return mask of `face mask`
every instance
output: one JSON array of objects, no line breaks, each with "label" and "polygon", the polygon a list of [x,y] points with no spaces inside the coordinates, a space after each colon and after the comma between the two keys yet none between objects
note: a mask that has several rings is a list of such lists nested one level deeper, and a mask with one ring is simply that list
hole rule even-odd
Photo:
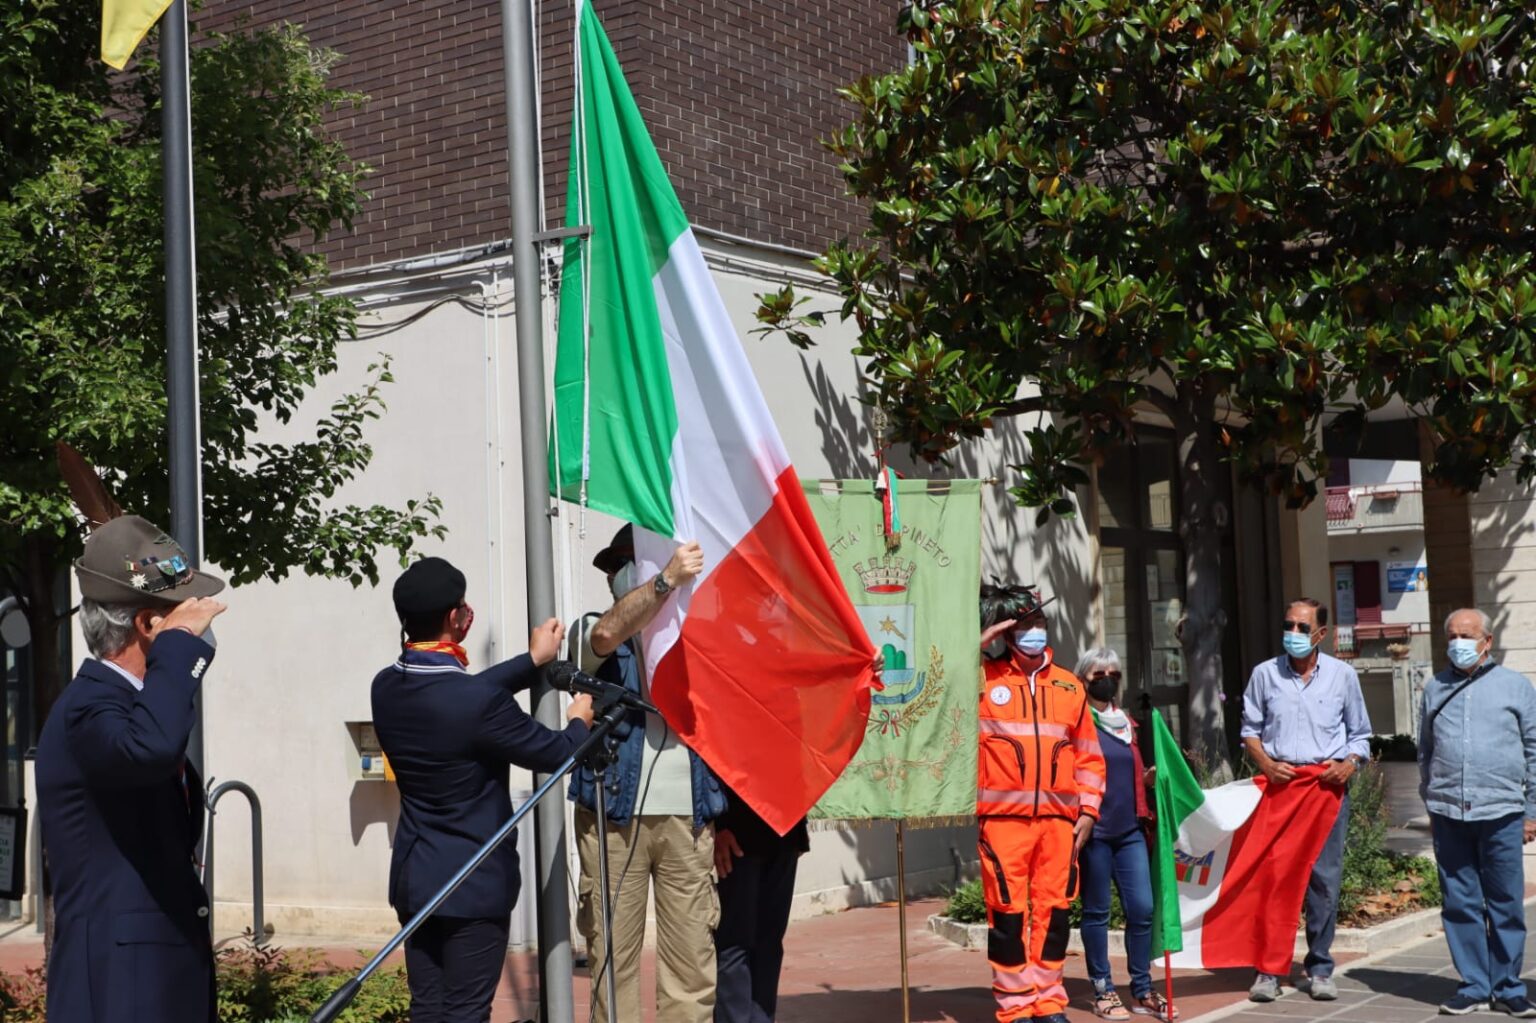
[{"label": "face mask", "polygon": [[1028,656],[1038,656],[1044,649],[1047,643],[1048,636],[1047,629],[1037,627],[1026,630],[1013,632],[1013,643],[1020,652]]},{"label": "face mask", "polygon": [[1477,663],[1481,656],[1481,640],[1466,638],[1454,638],[1449,641],[1448,654],[1451,663],[1458,669],[1467,670]]},{"label": "face mask", "polygon": [[1091,698],[1103,702],[1112,701],[1117,692],[1118,686],[1116,680],[1108,677],[1100,677],[1087,681],[1087,692]]},{"label": "face mask", "polygon": [[1285,651],[1291,656],[1299,659],[1304,658],[1312,652],[1314,644],[1310,635],[1288,630],[1283,633],[1282,641]]},{"label": "face mask", "polygon": [[637,573],[635,562],[626,562],[622,568],[610,578],[609,583],[611,593],[616,600],[634,589],[638,584],[636,579]]}]

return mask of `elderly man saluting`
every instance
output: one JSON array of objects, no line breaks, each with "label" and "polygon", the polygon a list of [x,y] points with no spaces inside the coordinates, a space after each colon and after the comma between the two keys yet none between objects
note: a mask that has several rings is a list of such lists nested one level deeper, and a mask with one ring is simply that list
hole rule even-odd
[{"label": "elderly man saluting", "polygon": [[36,770],[41,828],[55,899],[55,939],[48,965],[47,1018],[54,1023],[213,1023],[216,1017],[208,903],[192,857],[203,824],[203,784],[184,756],[195,718],[194,699],[215,652],[204,638],[212,619],[226,608],[210,597],[224,588],[223,581],[194,569],[176,541],[142,518],[124,515],[101,526],[90,536],[76,568],[81,596],[80,625],[91,654],[52,708],[39,738]]},{"label": "elderly man saluting", "polygon": [[1430,813],[1433,841],[1443,895],[1442,922],[1454,965],[1463,980],[1457,992],[1439,1008],[1444,1015],[1463,1015],[1492,1008],[1519,1018],[1536,1017],[1521,975],[1526,932],[1523,905],[1523,844],[1536,837],[1536,695],[1528,678],[1497,663],[1492,657],[1493,638],[1489,616],[1475,608],[1454,611],[1444,623],[1451,667],[1437,675],[1424,690],[1421,713],[1419,755],[1421,794]]},{"label": "elderly man saluting", "polygon": [[[1295,778],[1295,766],[1325,765],[1319,782],[1326,785],[1346,786],[1358,768],[1368,758],[1371,729],[1357,673],[1351,666],[1320,651],[1327,629],[1327,610],[1315,599],[1301,598],[1287,606],[1281,640],[1285,653],[1256,665],[1244,694],[1241,735],[1244,747],[1271,785],[1282,785]],[[1347,789],[1332,829],[1312,868],[1304,905],[1308,951],[1303,963],[1310,996],[1317,1001],[1337,999],[1331,946],[1335,930],[1349,812]],[[1280,995],[1280,977],[1259,973],[1250,990],[1250,1000],[1269,1003]]]}]

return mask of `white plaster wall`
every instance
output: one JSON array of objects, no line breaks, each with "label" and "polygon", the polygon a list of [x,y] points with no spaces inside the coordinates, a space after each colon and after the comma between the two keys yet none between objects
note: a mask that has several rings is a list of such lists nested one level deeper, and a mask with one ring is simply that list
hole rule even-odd
[{"label": "white plaster wall", "polygon": [[1358,486],[1417,483],[1421,482],[1421,467],[1417,461],[1403,460],[1359,459],[1349,459],[1350,486]]},{"label": "white plaster wall", "polygon": [[[1469,497],[1472,543],[1471,554],[1476,604],[1494,619],[1496,651],[1507,666],[1536,678],[1536,505],[1531,488],[1516,483],[1513,472],[1506,472]],[[1441,623],[1432,623],[1438,638]]]},{"label": "white plaster wall", "polygon": [[[240,778],[258,789],[266,814],[266,902],[280,934],[388,934],[395,924],[385,898],[389,846],[399,802],[390,784],[350,781],[346,765],[353,748],[343,722],[369,719],[369,682],[399,649],[388,589],[400,567],[385,555],[378,589],[297,576],[232,590],[229,613],[218,623],[219,657],[206,685],[207,763],[215,780]],[[510,288],[502,286],[498,387],[487,391],[486,325],[480,314],[452,301],[425,312],[419,304],[391,305],[369,315],[374,322],[419,321],[386,336],[344,347],[340,372],[319,387],[310,404],[317,415],[344,389],[356,386],[380,350],[391,354],[396,382],[385,389],[389,412],[369,430],[376,457],[368,472],[341,496],[348,502],[396,504],[432,492],[443,498],[447,540],[423,544],[420,552],[444,555],[466,571],[477,618],[468,646],[476,665],[518,653],[526,646],[520,465]],[[779,286],[771,269],[716,270],[717,280],[797,469],[804,476],[868,476],[874,469],[869,410],[861,403],[851,326],[831,323],[819,333],[820,347],[804,354],[783,341],[752,336],[757,293]],[[1015,508],[1003,485],[984,488],[984,576],[1037,583],[1060,599],[1052,624],[1057,652],[1070,663],[1093,638],[1093,575],[1086,527],[1081,518],[1032,529],[1033,514]],[[799,875],[798,915],[894,897],[895,827],[883,825],[818,829]],[[610,603],[603,577],[589,565],[618,524],[605,516],[567,511],[556,524],[556,574],[563,617]],[[237,932],[249,919],[248,832],[244,807],[231,795],[219,813],[217,888],[220,932]],[[909,891],[932,891],[956,877],[956,854],[969,865],[975,857],[973,828],[909,831],[907,845]],[[897,466],[921,475],[1007,476],[1006,465],[1022,458],[1018,435],[1008,433],[960,451],[953,468]],[[814,304],[835,314],[836,302],[822,295]],[[514,771],[514,787],[528,785],[527,775]]]}]

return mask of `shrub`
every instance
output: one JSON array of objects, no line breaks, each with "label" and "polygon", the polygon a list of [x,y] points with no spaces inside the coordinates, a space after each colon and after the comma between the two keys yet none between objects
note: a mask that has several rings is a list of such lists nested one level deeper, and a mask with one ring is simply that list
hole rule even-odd
[{"label": "shrub", "polygon": [[[1388,823],[1385,801],[1385,778],[1380,766],[1373,761],[1363,766],[1352,785],[1350,794],[1351,816],[1347,827],[1338,911],[1341,918],[1381,915],[1381,908],[1391,912],[1406,906],[1429,907],[1440,905],[1442,900],[1435,863],[1427,858],[1406,856],[1388,851],[1383,845]],[[1380,908],[1362,914],[1368,903],[1380,904]]]},{"label": "shrub", "polygon": [[980,879],[975,879],[961,885],[952,892],[945,909],[945,915],[961,923],[987,923],[987,912]]},{"label": "shrub", "polygon": [[[304,1023],[352,973],[327,965],[315,950],[287,951],[273,946],[257,948],[249,931],[239,943],[218,950],[215,957],[218,975],[217,1007],[219,1023]],[[410,1000],[403,967],[384,968],[370,978],[346,1011],[339,1016],[340,1023],[408,1023]],[[45,977],[43,969],[30,968],[21,977],[0,973],[0,1020],[4,1023],[45,1023]]]},{"label": "shrub", "polygon": [[[257,947],[248,930],[241,942],[217,951],[219,1023],[278,1023],[292,1019],[305,1020],[353,974],[326,964],[318,951],[308,949],[289,951],[274,946]],[[381,969],[368,980],[348,1009],[339,1016],[340,1023],[409,1023],[410,998],[403,967]]]},{"label": "shrub", "polygon": [[7,1023],[46,1023],[45,1008],[46,986],[44,972],[39,968],[28,968],[21,977],[0,973],[0,1019]]}]

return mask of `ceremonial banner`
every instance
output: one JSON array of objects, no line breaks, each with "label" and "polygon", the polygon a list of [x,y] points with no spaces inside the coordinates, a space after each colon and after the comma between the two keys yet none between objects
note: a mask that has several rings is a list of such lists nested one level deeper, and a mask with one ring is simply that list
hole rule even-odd
[{"label": "ceremonial banner", "polygon": [[873,688],[872,653],[833,566],[743,347],[591,3],[581,4],[577,45],[581,85],[573,135],[566,225],[591,232],[566,244],[561,281],[550,460],[553,493],[633,523],[638,578],[651,579],[663,568],[680,542],[698,541],[704,552],[704,572],[670,598],[642,633],[651,697],[673,730],[780,835],[792,829],[840,774],[862,741]]},{"label": "ceremonial banner", "polygon": [[975,813],[977,756],[977,702],[979,689],[980,481],[900,480],[895,495],[900,507],[900,546],[888,550],[882,528],[883,506],[871,480],[851,480],[825,484],[806,480],[806,494],[855,608],[875,648],[884,654],[883,690],[874,694],[864,743],[840,778],[819,802],[812,816],[835,819],[968,817]]},{"label": "ceremonial banner", "polygon": [[1172,965],[1193,968],[1252,967],[1263,973],[1285,976],[1290,972],[1297,926],[1311,869],[1337,818],[1343,790],[1317,783],[1323,767],[1297,767],[1297,776],[1285,785],[1272,786],[1261,776],[1202,791],[1160,713],[1152,712],[1156,773],[1157,841],[1153,856],[1155,906],[1151,953],[1173,952]]}]

